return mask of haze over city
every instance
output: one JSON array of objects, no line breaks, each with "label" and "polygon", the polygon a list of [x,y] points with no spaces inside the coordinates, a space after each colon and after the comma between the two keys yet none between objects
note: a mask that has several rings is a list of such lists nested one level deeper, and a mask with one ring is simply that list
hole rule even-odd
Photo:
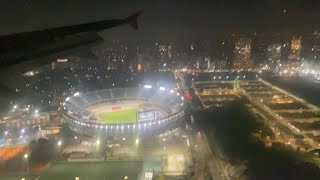
[{"label": "haze over city", "polygon": [[0,2],[0,179],[8,180],[63,179],[125,179],[141,180],[186,179],[190,180],[263,179],[269,180],[280,179],[320,179],[320,20],[320,3],[314,0],[305,1],[299,0],[248,0],[240,1],[232,0],[192,1],[181,0],[101,1],[78,1],[66,0],[62,2],[48,0],[38,1],[13,0]]}]

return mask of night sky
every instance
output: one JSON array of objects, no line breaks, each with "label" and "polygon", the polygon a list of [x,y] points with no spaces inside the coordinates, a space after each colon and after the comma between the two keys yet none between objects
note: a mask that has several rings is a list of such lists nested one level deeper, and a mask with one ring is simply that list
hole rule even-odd
[{"label": "night sky", "polygon": [[55,0],[0,0],[0,34],[35,30],[58,26],[77,24],[104,19],[121,18],[126,16],[138,10],[143,9],[144,13],[139,20],[140,30],[135,32],[128,27],[121,27],[103,32],[102,34],[113,38],[134,39],[181,39],[204,38],[211,36],[239,32],[262,32],[273,33],[278,32],[285,33],[289,32],[291,33],[307,31],[312,31],[320,28],[320,2],[317,0],[213,0],[209,1],[193,0],[129,0],[125,1],[121,0],[63,0],[59,1]]}]

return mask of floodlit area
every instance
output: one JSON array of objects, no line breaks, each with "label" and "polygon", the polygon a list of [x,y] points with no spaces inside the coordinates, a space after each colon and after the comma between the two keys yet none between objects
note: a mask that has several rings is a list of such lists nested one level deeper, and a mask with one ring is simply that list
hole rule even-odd
[{"label": "floodlit area", "polygon": [[172,154],[170,154],[164,157],[165,160],[164,165],[165,163],[164,167],[166,174],[173,175],[184,175],[186,169],[185,168],[186,164],[185,160],[185,156],[181,154],[176,154],[178,155]]},{"label": "floodlit area", "polygon": [[[255,116],[264,120],[265,124],[268,126],[275,137],[274,141],[283,143],[296,149],[298,148],[303,151],[307,151],[319,148],[320,144],[319,138],[320,134],[319,128],[320,110],[319,108],[307,102],[300,98],[293,95],[286,91],[267,82],[262,79],[239,79],[239,81],[231,79],[227,80],[225,75],[225,77],[220,79],[216,79],[221,75],[210,75],[208,72],[207,79],[213,76],[212,81],[199,81],[200,73],[197,80],[194,80],[193,85],[200,100],[203,107],[221,107],[224,103],[233,101],[241,98],[246,97],[250,105],[248,105],[249,110],[253,112]],[[203,76],[204,73],[200,75]]]}]

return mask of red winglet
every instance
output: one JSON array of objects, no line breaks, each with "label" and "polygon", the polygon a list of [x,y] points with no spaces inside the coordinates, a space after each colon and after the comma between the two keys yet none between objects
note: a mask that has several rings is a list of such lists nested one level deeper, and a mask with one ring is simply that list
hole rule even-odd
[{"label": "red winglet", "polygon": [[134,29],[137,30],[138,28],[137,18],[143,11],[141,10],[137,12],[127,18],[126,19],[127,23]]}]

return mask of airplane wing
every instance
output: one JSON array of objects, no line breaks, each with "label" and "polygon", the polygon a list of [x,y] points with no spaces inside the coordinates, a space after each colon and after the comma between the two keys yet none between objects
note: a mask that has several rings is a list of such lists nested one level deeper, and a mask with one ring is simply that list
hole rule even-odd
[{"label": "airplane wing", "polygon": [[2,68],[18,64],[32,59],[41,57],[49,55],[88,44],[104,40],[96,34],[96,32],[115,27],[127,24],[131,26],[135,31],[138,27],[137,18],[143,11],[139,11],[126,18],[122,19],[104,20],[90,23],[54,28],[36,31],[0,36],[0,68]]}]

